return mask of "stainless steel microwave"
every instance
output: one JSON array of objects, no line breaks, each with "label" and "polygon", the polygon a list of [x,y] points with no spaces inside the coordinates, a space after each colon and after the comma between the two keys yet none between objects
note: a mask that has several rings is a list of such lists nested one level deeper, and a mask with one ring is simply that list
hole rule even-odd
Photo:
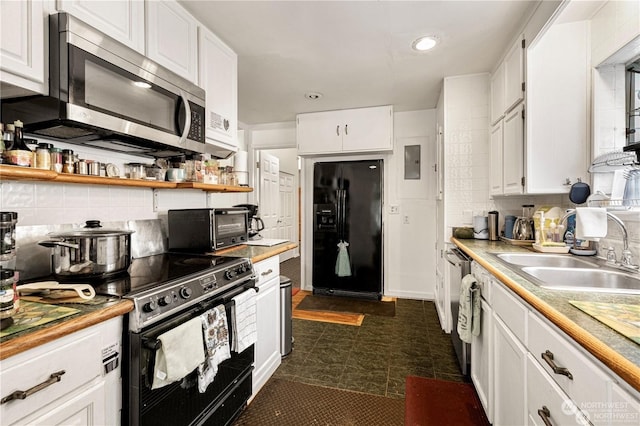
[{"label": "stainless steel microwave", "polygon": [[156,157],[167,157],[182,153],[208,153],[219,157],[218,148],[205,142],[205,90],[155,63],[136,51],[116,41],[67,13],[58,13],[50,16],[49,23],[50,95],[2,100],[2,121],[9,122],[20,118],[25,124],[25,132],[53,139],[121,152]]},{"label": "stainless steel microwave", "polygon": [[168,245],[170,251],[184,251],[192,253],[206,253],[245,243],[248,241],[248,210],[244,208],[203,208],[199,209],[180,209],[168,211],[168,227],[169,241]]}]

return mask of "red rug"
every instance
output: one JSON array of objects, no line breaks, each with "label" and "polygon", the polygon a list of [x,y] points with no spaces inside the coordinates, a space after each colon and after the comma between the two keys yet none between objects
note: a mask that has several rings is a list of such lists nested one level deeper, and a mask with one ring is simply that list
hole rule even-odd
[{"label": "red rug", "polygon": [[473,385],[466,383],[460,383],[413,376],[407,376],[405,388],[405,426],[460,425],[489,425],[482,406],[477,396]]}]

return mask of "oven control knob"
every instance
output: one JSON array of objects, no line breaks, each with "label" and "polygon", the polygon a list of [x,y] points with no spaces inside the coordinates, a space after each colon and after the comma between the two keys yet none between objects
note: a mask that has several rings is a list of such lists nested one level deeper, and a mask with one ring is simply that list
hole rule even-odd
[{"label": "oven control knob", "polygon": [[227,270],[226,272],[225,270],[224,277],[229,280],[232,279],[233,275],[231,271],[232,270]]},{"label": "oven control knob", "polygon": [[246,265],[242,264],[239,268],[239,270],[238,268],[239,273],[243,273],[247,271]]},{"label": "oven control knob", "polygon": [[151,300],[150,301],[145,304],[144,303],[143,310],[146,312],[152,312],[157,309],[158,306],[156,302],[157,301]]},{"label": "oven control knob", "polygon": [[167,295],[159,298],[158,302],[160,306],[166,306],[172,303],[173,299],[171,295]]},{"label": "oven control knob", "polygon": [[179,290],[179,292],[180,296],[184,299],[188,299],[191,295],[192,294],[192,290],[191,289],[187,287],[184,287]]}]

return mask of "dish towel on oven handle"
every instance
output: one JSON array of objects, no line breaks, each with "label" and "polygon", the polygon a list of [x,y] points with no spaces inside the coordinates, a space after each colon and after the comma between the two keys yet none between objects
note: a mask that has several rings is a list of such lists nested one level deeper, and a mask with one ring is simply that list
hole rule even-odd
[{"label": "dish towel on oven handle", "polygon": [[481,291],[478,285],[475,277],[471,274],[467,274],[462,280],[461,285],[458,318],[457,331],[462,341],[470,344],[473,336],[478,336],[480,333],[481,309]]},{"label": "dish towel on oven handle", "polygon": [[232,299],[233,303],[231,308],[232,312],[231,318],[233,322],[232,329],[233,336],[232,340],[231,349],[238,353],[243,351],[256,342],[257,333],[256,330],[256,290],[250,289],[236,296]]},{"label": "dish towel on oven handle", "polygon": [[202,324],[200,318],[196,317],[160,335],[158,339],[161,343],[160,348],[156,350],[156,355],[152,389],[157,389],[182,379],[197,368],[205,359],[203,344]]},{"label": "dish towel on oven handle", "polygon": [[210,383],[212,383],[218,371],[218,365],[223,361],[230,358],[229,334],[226,313],[224,305],[219,305],[200,316],[204,336],[205,354],[205,360],[198,368],[198,388],[200,393],[204,393]]}]

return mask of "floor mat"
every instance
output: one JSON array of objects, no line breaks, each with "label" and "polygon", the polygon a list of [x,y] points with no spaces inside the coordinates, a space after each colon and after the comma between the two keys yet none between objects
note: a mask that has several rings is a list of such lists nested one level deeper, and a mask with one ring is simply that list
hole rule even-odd
[{"label": "floor mat", "polygon": [[323,311],[347,313],[360,314],[365,314],[391,317],[395,316],[395,302],[365,300],[347,297],[308,295],[298,304],[297,309],[308,311]]},{"label": "floor mat", "polygon": [[489,425],[480,402],[472,385],[467,383],[458,383],[414,376],[407,376],[405,394],[405,426],[448,425]]},{"label": "floor mat", "polygon": [[292,296],[292,318],[305,320],[355,326],[361,326],[364,319],[364,314],[341,313],[337,312],[304,310],[300,310],[297,308],[300,302],[310,295],[311,295],[311,292],[300,290],[296,295]]},{"label": "floor mat", "polygon": [[386,426],[403,425],[404,403],[402,399],[396,399],[362,393],[306,384],[282,379],[271,378],[234,424],[234,426],[299,426],[304,425],[361,426]]}]

